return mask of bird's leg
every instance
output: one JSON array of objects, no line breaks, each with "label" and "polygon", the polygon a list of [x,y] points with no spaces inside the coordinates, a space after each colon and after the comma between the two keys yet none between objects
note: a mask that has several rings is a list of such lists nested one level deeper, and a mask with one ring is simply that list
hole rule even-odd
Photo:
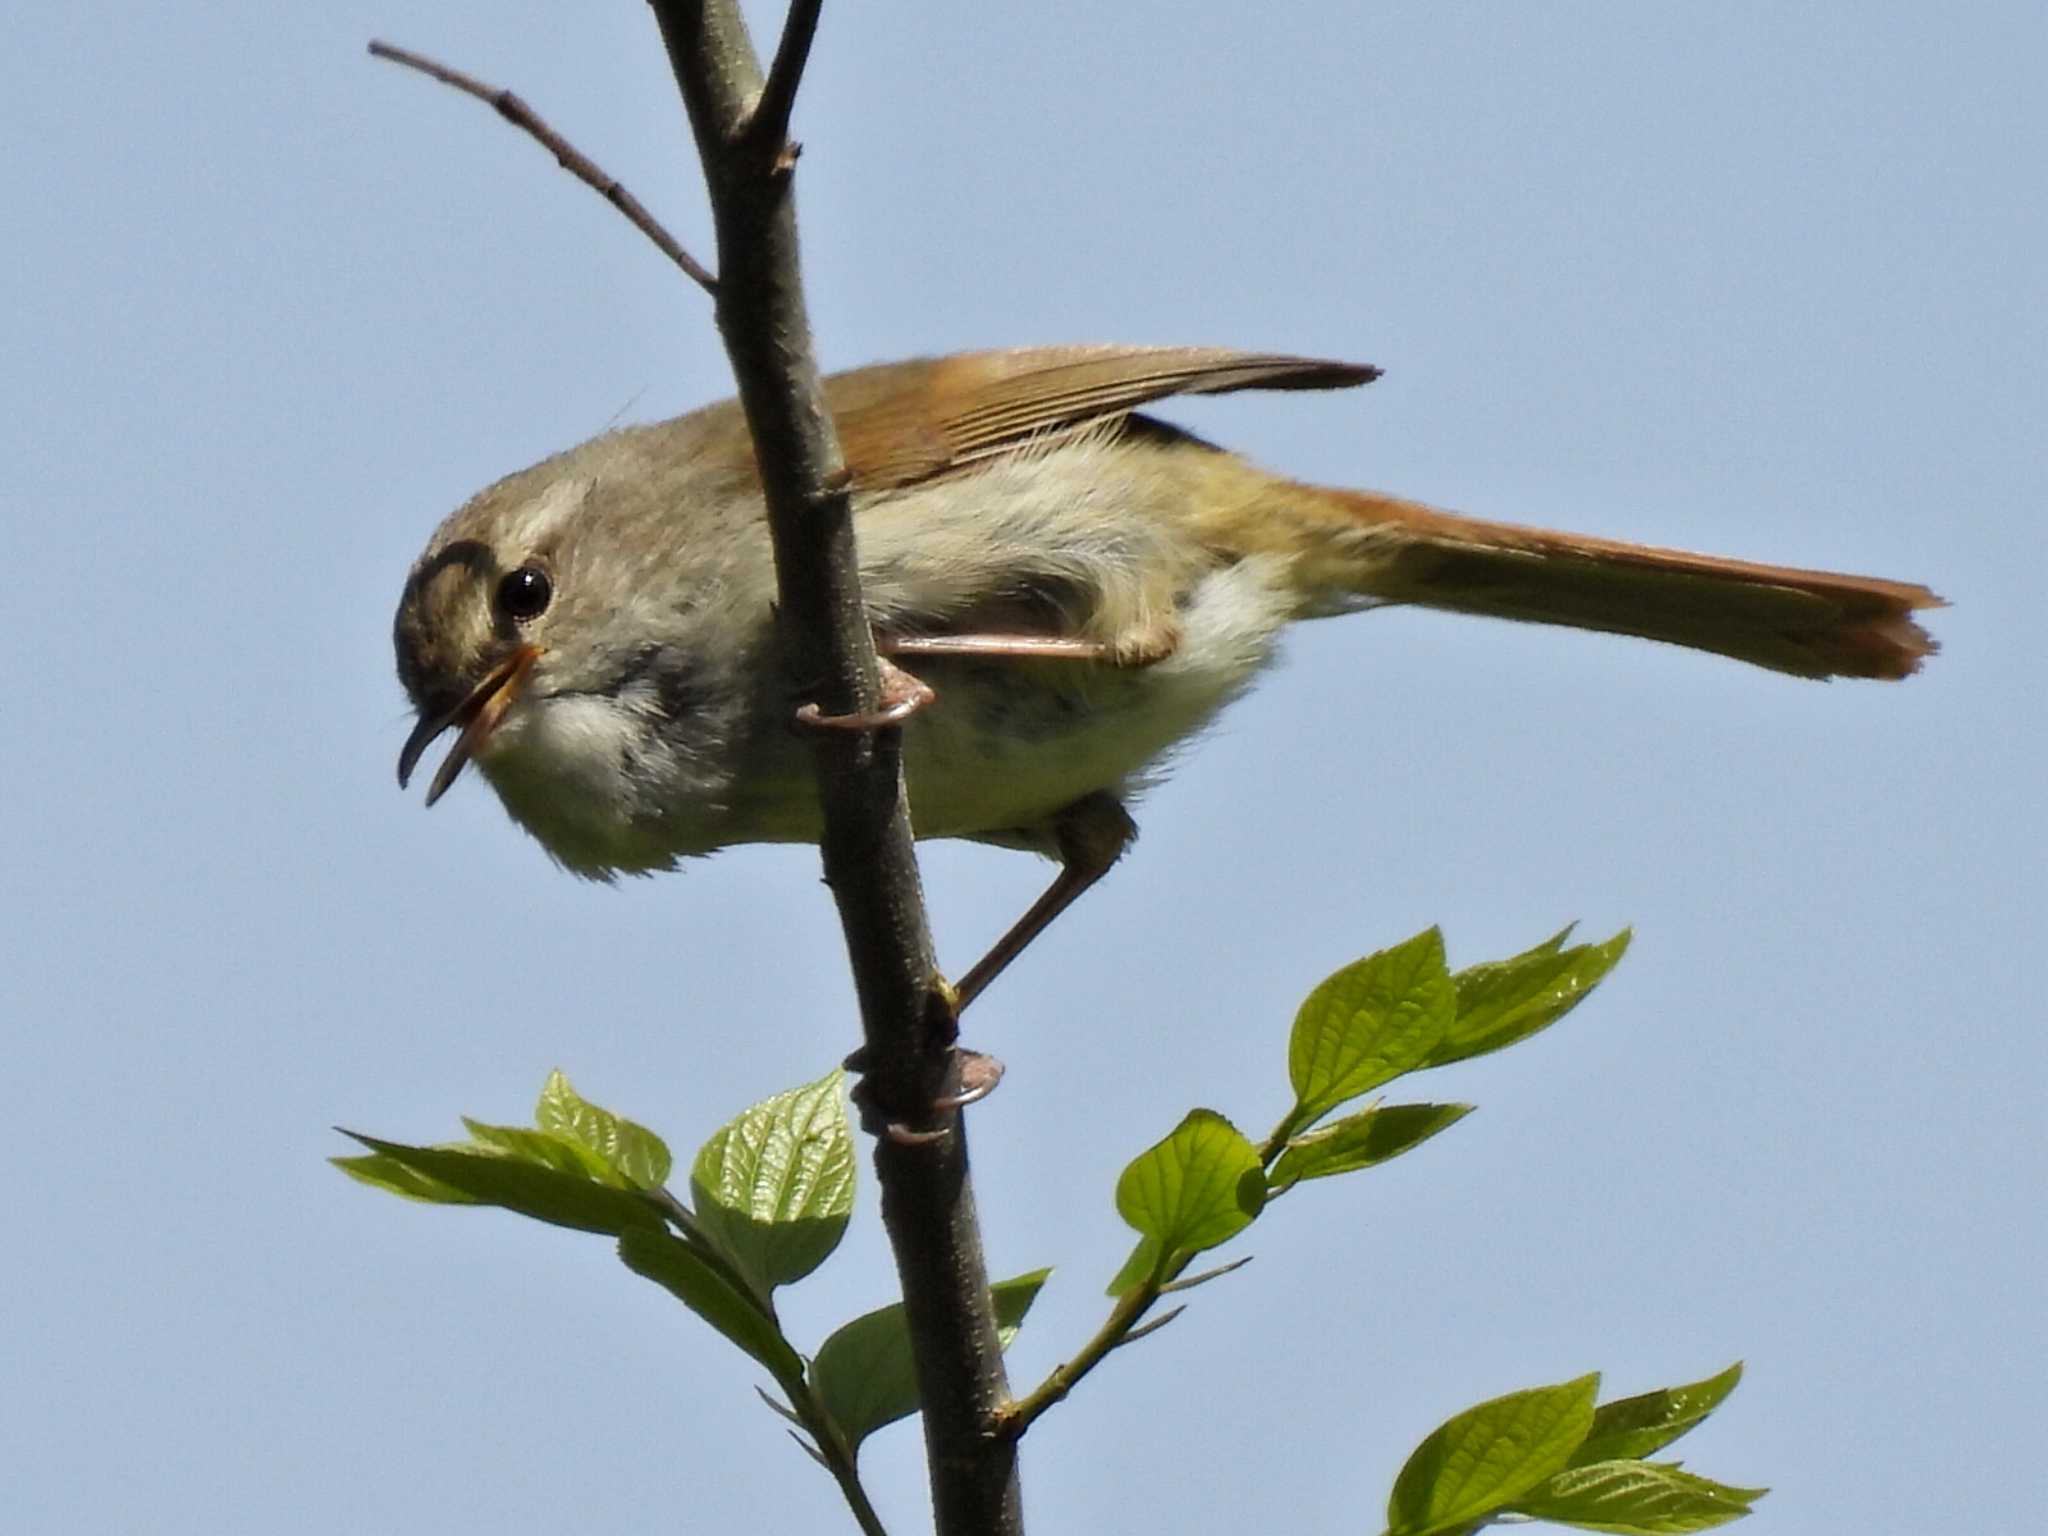
[{"label": "bird's leg", "polygon": [[1066,636],[1026,634],[878,635],[877,650],[887,656],[935,656],[980,658],[1059,659],[1109,662],[1112,658],[1111,648],[1101,642]]},{"label": "bird's leg", "polygon": [[1115,864],[1136,836],[1136,826],[1119,801],[1108,792],[1096,792],[1079,799],[1058,814],[1053,825],[1061,871],[1041,896],[956,984],[957,1009],[964,1010],[1035,938]]},{"label": "bird's leg", "polygon": [[[1049,887],[950,991],[950,1017],[953,1021],[1036,937],[1113,866],[1136,837],[1136,825],[1113,794],[1098,791],[1072,803],[1054,818],[1053,829],[1061,870]],[[955,1046],[949,1072],[951,1086],[928,1107],[933,1115],[953,1112],[983,1098],[994,1089],[1005,1071],[999,1059]],[[867,1128],[905,1145],[921,1144],[947,1134],[944,1129],[918,1130],[875,1114],[871,1091],[864,1077],[853,1092]],[[864,1074],[869,1065],[865,1046],[846,1059],[847,1068]]]},{"label": "bird's leg", "polygon": [[1132,630],[1110,642],[1070,636],[1023,632],[1007,633],[877,634],[877,651],[886,657],[915,656],[1022,659],[1075,660],[1121,667],[1145,667],[1170,657],[1179,645],[1178,629],[1168,622]]},{"label": "bird's leg", "polygon": [[882,691],[874,711],[838,715],[826,714],[816,703],[801,704],[796,713],[797,722],[808,727],[849,730],[874,730],[899,725],[938,698],[936,692],[918,677],[893,662],[899,656],[1074,660],[1117,666],[1149,666],[1172,654],[1178,645],[1178,633],[1167,625],[1110,643],[1071,637],[1022,633],[991,633],[920,635],[876,634],[875,639]]},{"label": "bird's leg", "polygon": [[[938,697],[929,685],[894,663],[893,658],[918,656],[981,659],[1068,660],[1120,667],[1147,667],[1175,653],[1180,639],[1177,627],[1168,622],[1130,633],[1111,643],[1069,636],[1005,632],[920,635],[880,632],[874,637],[883,673],[883,699],[874,713],[828,717],[812,703],[798,709],[798,722],[818,728],[875,729],[900,723]],[[1099,791],[1075,801],[1056,815],[1052,826],[1061,871],[1038,899],[955,985],[956,1012],[963,1010],[1047,927],[1116,863],[1136,835],[1135,825],[1114,795]],[[959,1101],[970,1102],[993,1087],[992,1080]]]}]

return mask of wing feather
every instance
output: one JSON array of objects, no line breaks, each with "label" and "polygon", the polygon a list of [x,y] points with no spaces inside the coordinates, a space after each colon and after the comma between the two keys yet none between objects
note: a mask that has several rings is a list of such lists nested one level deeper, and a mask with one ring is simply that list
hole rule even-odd
[{"label": "wing feather", "polygon": [[855,483],[869,490],[900,488],[947,474],[1049,434],[1082,430],[1156,400],[1183,394],[1215,394],[1247,389],[1327,389],[1359,385],[1380,376],[1374,367],[1298,356],[1207,348],[1106,345],[988,351],[887,365],[834,375],[824,385]]}]

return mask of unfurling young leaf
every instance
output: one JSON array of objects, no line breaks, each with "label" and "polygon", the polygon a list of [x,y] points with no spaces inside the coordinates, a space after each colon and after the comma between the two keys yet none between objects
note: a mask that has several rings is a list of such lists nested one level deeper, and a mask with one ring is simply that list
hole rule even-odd
[{"label": "unfurling young leaf", "polygon": [[1163,1273],[1165,1250],[1156,1238],[1142,1237],[1106,1287],[1106,1294],[1112,1297],[1120,1297],[1136,1286]]},{"label": "unfurling young leaf", "polygon": [[1471,967],[1453,977],[1457,997],[1456,1018],[1426,1063],[1437,1066],[1498,1050],[1541,1031],[1577,1006],[1620,960],[1632,937],[1626,928],[1604,943],[1562,947],[1571,930],[1567,928],[1543,943],[1508,960]]},{"label": "unfurling young leaf", "polygon": [[1269,1190],[1276,1194],[1301,1181],[1372,1167],[1410,1150],[1469,1114],[1473,1106],[1460,1104],[1407,1104],[1372,1107],[1291,1139],[1268,1175]]},{"label": "unfurling young leaf", "polygon": [[1119,1177],[1115,1199],[1120,1216],[1156,1246],[1153,1274],[1176,1257],[1198,1253],[1227,1241],[1257,1216],[1264,1202],[1265,1183],[1258,1151],[1223,1116],[1202,1108],[1189,1113],[1172,1133],[1134,1160]]},{"label": "unfurling young leaf", "polygon": [[462,1122],[477,1149],[581,1179],[622,1189],[626,1183],[601,1157],[572,1139],[542,1130],[524,1127],[489,1124],[464,1116]]},{"label": "unfurling young leaf", "polygon": [[1399,1472],[1389,1502],[1387,1536],[1422,1536],[1455,1531],[1512,1504],[1564,1468],[1591,1428],[1599,1378],[1596,1372],[1561,1384],[1511,1393],[1460,1412],[1426,1437]]},{"label": "unfurling young leaf", "polygon": [[1590,1433],[1571,1461],[1576,1466],[1605,1461],[1642,1458],[1664,1448],[1697,1425],[1732,1392],[1741,1379],[1742,1366],[1739,1361],[1718,1374],[1702,1381],[1651,1392],[1598,1406]]},{"label": "unfurling young leaf", "polygon": [[661,1227],[661,1217],[633,1191],[658,1188],[668,1169],[668,1153],[655,1134],[580,1099],[559,1071],[550,1074],[536,1113],[537,1128],[495,1125],[464,1117],[472,1141],[465,1145],[418,1147],[353,1136],[376,1151],[373,1156],[331,1160],[353,1178],[407,1197],[438,1203],[496,1205],[560,1225],[614,1234],[633,1226]]},{"label": "unfurling young leaf", "polygon": [[846,1227],[854,1197],[854,1153],[844,1104],[843,1073],[836,1069],[815,1082],[775,1095],[743,1112],[705,1142],[693,1165],[691,1179],[697,1218],[704,1237],[714,1244],[765,1301],[775,1287],[807,1276],[836,1248]]},{"label": "unfurling young leaf", "polygon": [[[474,1147],[417,1147],[346,1132],[378,1155],[377,1159],[335,1159],[344,1171],[361,1180],[411,1197],[441,1202],[495,1205],[536,1219],[571,1228],[617,1235],[633,1229],[663,1230],[662,1217],[639,1195],[554,1166],[492,1149],[487,1142]],[[418,1188],[408,1188],[387,1172],[394,1165],[418,1180]]]},{"label": "unfurling young leaf", "polygon": [[[901,1303],[874,1310],[845,1324],[823,1342],[809,1368],[808,1379],[813,1392],[843,1436],[854,1452],[869,1433],[918,1411],[918,1399],[909,1336]],[[1013,1339],[1051,1270],[1043,1269],[991,1285],[999,1337],[1005,1348]]]},{"label": "unfurling young leaf", "polygon": [[1340,1105],[1427,1063],[1456,1018],[1458,997],[1446,965],[1441,932],[1433,927],[1414,938],[1349,965],[1318,984],[1298,1010],[1289,1043],[1289,1077],[1297,1101],[1289,1122],[1306,1127]]},{"label": "unfurling young leaf", "polygon": [[425,1203],[472,1205],[483,1203],[478,1198],[382,1153],[333,1157],[328,1160],[346,1174],[369,1186]]},{"label": "unfurling young leaf", "polygon": [[1670,1536],[1713,1528],[1750,1514],[1753,1502],[1769,1490],[1724,1486],[1683,1470],[1675,1464],[1626,1459],[1602,1461],[1570,1468],[1553,1475],[1537,1491],[1508,1507],[1510,1513],[1591,1530],[1634,1536]]},{"label": "unfurling young leaf", "polygon": [[560,1069],[550,1072],[536,1107],[535,1122],[540,1129],[571,1140],[595,1154],[625,1182],[642,1190],[660,1188],[667,1180],[673,1164],[669,1150],[660,1137],[647,1128],[585,1100],[576,1092]]}]

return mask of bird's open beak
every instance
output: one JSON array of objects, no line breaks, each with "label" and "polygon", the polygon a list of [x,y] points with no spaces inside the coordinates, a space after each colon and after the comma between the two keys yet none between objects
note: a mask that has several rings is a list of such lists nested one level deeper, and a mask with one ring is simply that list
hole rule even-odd
[{"label": "bird's open beak", "polygon": [[527,675],[542,653],[539,647],[523,644],[504,662],[490,672],[454,707],[436,715],[423,715],[405,743],[398,761],[398,782],[405,788],[417,763],[431,743],[446,730],[460,726],[460,733],[428,787],[425,804],[432,806],[450,786],[473,755],[483,746],[518,696]]}]

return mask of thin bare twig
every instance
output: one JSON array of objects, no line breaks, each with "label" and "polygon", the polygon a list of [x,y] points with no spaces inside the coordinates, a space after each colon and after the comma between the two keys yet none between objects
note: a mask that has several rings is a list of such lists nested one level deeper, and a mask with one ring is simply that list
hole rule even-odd
[{"label": "thin bare twig", "polygon": [[502,117],[533,137],[557,159],[558,164],[602,196],[701,288],[716,298],[718,280],[683,247],[624,186],[552,128],[514,92],[494,86],[418,53],[375,39],[367,46],[370,54],[414,69],[491,105]]},{"label": "thin bare twig", "polygon": [[822,9],[822,0],[792,0],[775,56],[760,94],[744,130],[758,142],[773,142],[779,152],[787,140],[788,130],[800,81],[805,68]]}]

